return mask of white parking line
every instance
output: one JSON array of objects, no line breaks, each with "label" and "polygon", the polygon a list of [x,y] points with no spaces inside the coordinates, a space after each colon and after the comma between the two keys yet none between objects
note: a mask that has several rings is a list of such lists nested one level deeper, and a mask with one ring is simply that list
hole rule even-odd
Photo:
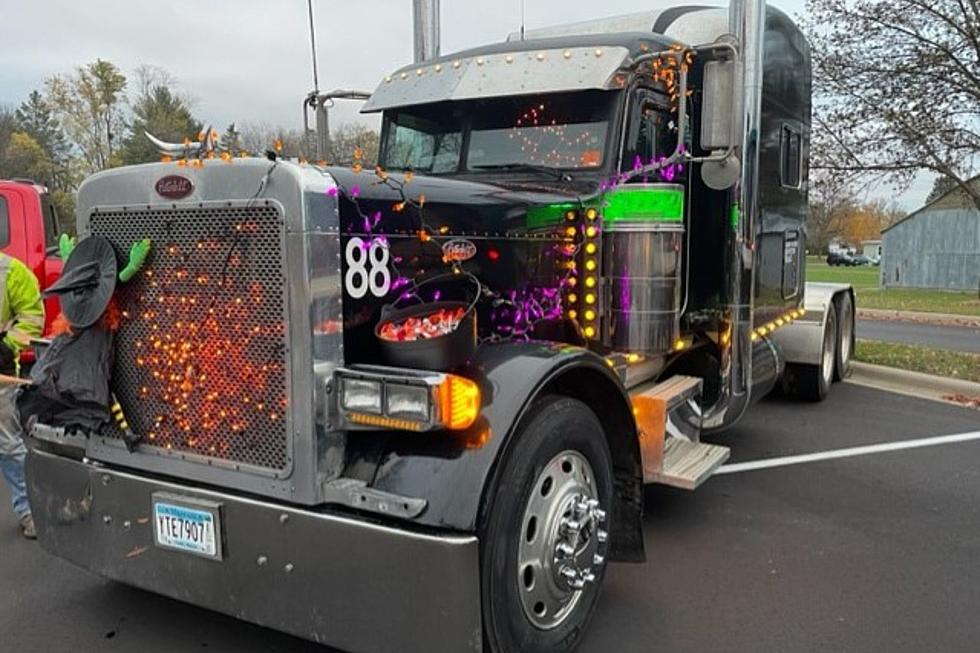
[{"label": "white parking line", "polygon": [[908,449],[956,443],[980,439],[980,431],[909,440],[846,448],[813,453],[758,460],[724,465],[716,470],[714,474],[736,473],[842,458]]}]

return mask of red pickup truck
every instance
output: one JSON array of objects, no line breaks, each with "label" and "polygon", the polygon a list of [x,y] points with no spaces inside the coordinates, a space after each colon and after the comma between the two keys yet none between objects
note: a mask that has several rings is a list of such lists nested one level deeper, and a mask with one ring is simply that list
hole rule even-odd
[{"label": "red pickup truck", "polygon": [[[0,180],[0,251],[23,261],[38,279],[42,290],[52,284],[62,272],[62,262],[58,253],[58,220],[46,187],[29,180]],[[53,297],[45,300],[45,335],[49,332],[51,323],[60,311],[57,298]],[[31,359],[34,353],[28,350],[24,352],[24,359]]]}]

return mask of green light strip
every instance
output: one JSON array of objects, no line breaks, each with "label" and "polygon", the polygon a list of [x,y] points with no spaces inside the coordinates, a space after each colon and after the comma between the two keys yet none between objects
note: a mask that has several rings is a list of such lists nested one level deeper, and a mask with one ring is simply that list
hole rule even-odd
[{"label": "green light strip", "polygon": [[621,221],[638,222],[682,222],[684,218],[684,196],[683,189],[672,185],[655,186],[648,185],[635,187],[623,186],[612,190],[605,194],[606,206],[603,212],[603,218],[606,223]]},{"label": "green light strip", "polygon": [[737,232],[740,220],[740,212],[738,203],[733,203],[731,207],[731,213],[730,218],[732,229]]},{"label": "green light strip", "polygon": [[552,204],[532,206],[527,209],[527,227],[531,229],[554,226],[563,222],[565,214],[570,210],[575,210],[579,208],[577,204],[573,203],[560,203],[556,204]]}]

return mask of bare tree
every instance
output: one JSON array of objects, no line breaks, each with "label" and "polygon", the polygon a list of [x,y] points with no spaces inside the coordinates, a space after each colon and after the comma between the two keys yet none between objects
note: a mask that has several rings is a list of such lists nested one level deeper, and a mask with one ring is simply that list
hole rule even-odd
[{"label": "bare tree", "polygon": [[812,252],[825,252],[831,241],[841,236],[844,218],[858,203],[858,193],[854,186],[845,182],[840,176],[831,174],[826,171],[815,170],[810,174],[809,207],[806,220],[807,234],[807,247]]},{"label": "bare tree", "polygon": [[906,188],[917,173],[929,171],[953,180],[980,206],[980,190],[966,183],[980,161],[980,39],[980,0],[808,0],[805,27],[812,45],[815,81],[813,167],[846,180],[873,175]]},{"label": "bare tree", "polygon": [[60,122],[69,138],[82,154],[86,164],[86,172],[95,172],[118,164],[117,150],[126,129],[126,124],[124,111],[126,100],[124,92],[127,80],[114,64],[101,59],[77,68],[73,74],[53,76],[46,81],[46,102]]},{"label": "bare tree", "polygon": [[348,123],[331,130],[330,137],[330,148],[334,164],[348,164],[354,161],[356,152],[360,154],[359,159],[363,165],[372,166],[378,162],[379,135],[377,131],[363,125],[352,123]]},{"label": "bare tree", "polygon": [[291,130],[266,122],[249,122],[241,125],[238,129],[238,136],[241,146],[248,152],[254,155],[260,155],[269,150],[277,151],[280,155],[287,157],[305,157],[305,141],[301,130],[296,129]]}]

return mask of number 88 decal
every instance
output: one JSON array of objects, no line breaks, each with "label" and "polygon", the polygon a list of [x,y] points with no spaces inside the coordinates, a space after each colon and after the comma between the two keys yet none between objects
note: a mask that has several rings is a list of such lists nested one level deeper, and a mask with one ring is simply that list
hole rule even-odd
[{"label": "number 88 decal", "polygon": [[347,242],[345,253],[347,268],[345,276],[345,289],[350,298],[359,299],[365,296],[369,290],[375,297],[383,297],[388,294],[391,284],[391,274],[388,267],[389,257],[389,250],[387,242],[383,239],[372,239],[369,245],[365,244],[364,240],[359,237],[353,237]]}]

